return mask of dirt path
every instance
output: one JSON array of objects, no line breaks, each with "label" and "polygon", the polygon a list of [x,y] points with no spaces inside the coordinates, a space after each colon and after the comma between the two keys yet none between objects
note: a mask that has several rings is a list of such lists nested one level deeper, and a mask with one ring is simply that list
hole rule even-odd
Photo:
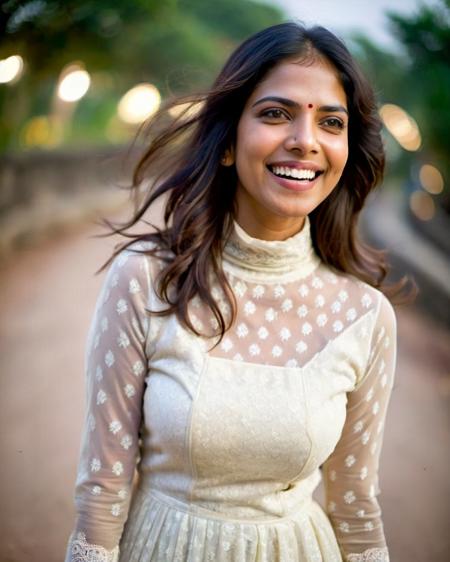
[{"label": "dirt path", "polygon": [[[112,239],[88,239],[97,229],[85,227],[69,234],[59,235],[35,248],[21,251],[4,266],[0,278],[0,342],[1,376],[0,382],[1,468],[0,561],[5,562],[61,562],[64,556],[65,544],[73,522],[72,498],[83,413],[83,358],[86,333],[102,277],[92,275],[113,248]],[[400,354],[396,382],[390,408],[382,462],[381,483],[385,530],[390,545],[392,562],[447,562],[449,555],[448,525],[449,517],[449,440],[448,407],[450,392],[448,332],[413,309],[399,311]]]}]

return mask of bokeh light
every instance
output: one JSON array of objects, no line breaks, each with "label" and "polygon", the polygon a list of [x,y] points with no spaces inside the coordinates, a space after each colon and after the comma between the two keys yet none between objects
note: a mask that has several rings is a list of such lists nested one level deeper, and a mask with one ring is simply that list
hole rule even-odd
[{"label": "bokeh light", "polygon": [[443,177],[441,173],[435,166],[428,164],[424,164],[421,168],[419,172],[419,177],[421,184],[425,190],[432,194],[438,194],[442,192],[444,188],[444,182]]},{"label": "bokeh light", "polygon": [[53,144],[52,126],[50,119],[46,116],[40,115],[42,116],[36,116],[30,119],[25,125],[22,131],[21,138],[23,144],[28,147],[39,146],[47,146]]},{"label": "bokeh light", "polygon": [[59,98],[65,102],[73,103],[81,99],[87,92],[90,86],[91,80],[89,73],[84,69],[78,65],[71,65],[62,71],[57,93]]},{"label": "bokeh light", "polygon": [[432,198],[427,192],[421,191],[416,191],[411,194],[409,203],[412,213],[419,219],[423,221],[427,221],[432,219],[435,214],[435,206],[434,202]]},{"label": "bokeh light", "polygon": [[10,83],[15,81],[21,76],[23,69],[23,58],[19,55],[13,55],[5,59],[0,60],[0,83]]},{"label": "bokeh light", "polygon": [[121,99],[118,105],[118,114],[121,120],[126,123],[134,125],[142,123],[146,119],[152,116],[159,109],[161,102],[161,97],[157,88],[151,84],[142,83],[129,90]]},{"label": "bokeh light", "polygon": [[384,104],[380,109],[380,115],[387,129],[396,140],[405,150],[412,151],[417,151],[421,145],[421,136],[416,120],[403,109],[397,105],[393,104]]}]

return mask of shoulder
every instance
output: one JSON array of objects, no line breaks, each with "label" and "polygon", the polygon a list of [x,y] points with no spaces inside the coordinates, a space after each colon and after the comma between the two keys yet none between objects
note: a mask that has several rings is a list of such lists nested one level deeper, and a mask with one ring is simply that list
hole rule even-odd
[{"label": "shoulder", "polygon": [[[333,287],[331,295],[331,299],[335,300],[338,305],[340,301],[342,305],[342,310],[348,312],[349,317],[358,318],[364,316],[370,319],[370,324],[375,332],[382,326],[388,331],[395,333],[396,329],[396,317],[394,309],[388,298],[382,291],[359,279],[354,276],[345,273],[335,272],[328,272],[328,276],[332,283]],[[341,310],[339,306],[335,310]],[[351,310],[354,314],[349,314]]]},{"label": "shoulder", "polygon": [[359,294],[362,304],[372,316],[372,346],[377,345],[383,337],[386,343],[395,339],[397,331],[396,313],[392,304],[385,294],[380,290],[366,283],[359,280],[354,281],[360,292]]},{"label": "shoulder", "polygon": [[364,300],[364,295],[368,295],[372,301],[370,306],[373,310],[376,325],[387,325],[394,330],[396,326],[396,316],[394,308],[392,304],[385,294],[380,290],[366,283],[359,281],[359,285],[363,293],[362,297]]},{"label": "shoulder", "polygon": [[161,298],[159,290],[160,285],[160,274],[171,258],[170,253],[151,241],[134,241],[125,248],[118,252],[110,262],[105,281],[106,293],[114,295],[121,299],[126,298],[133,302],[140,307],[144,306],[158,311],[166,309],[166,303]]},{"label": "shoulder", "polygon": [[382,337],[386,348],[389,346],[391,342],[395,342],[397,334],[397,321],[395,311],[390,301],[385,295],[378,291],[379,293],[379,304],[375,322],[374,335],[375,343],[378,343]]},{"label": "shoulder", "polygon": [[155,268],[155,258],[149,253],[153,248],[152,243],[133,242],[133,243],[119,251],[111,260],[108,267],[105,281],[110,290],[115,289],[122,292],[125,291],[131,295],[136,294],[142,291],[147,292],[151,284],[152,272]]},{"label": "shoulder", "polygon": [[148,241],[135,241],[130,244],[117,253],[111,261],[110,265],[110,269],[124,277],[129,277],[133,275],[149,275],[152,271],[160,269],[165,257],[164,253],[159,249],[156,243]]},{"label": "shoulder", "polygon": [[368,311],[373,311],[376,315],[381,314],[395,318],[394,308],[384,293],[380,290],[352,275],[341,273],[335,273],[336,278],[340,280],[340,284],[345,285],[348,294],[352,296],[354,300],[359,301],[362,307]]}]

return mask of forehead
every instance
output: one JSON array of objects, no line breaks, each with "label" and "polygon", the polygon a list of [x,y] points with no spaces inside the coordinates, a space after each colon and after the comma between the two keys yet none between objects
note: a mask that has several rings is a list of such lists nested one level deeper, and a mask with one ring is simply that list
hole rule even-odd
[{"label": "forehead", "polygon": [[262,81],[258,84],[250,97],[249,102],[254,103],[258,98],[270,95],[289,98],[299,103],[331,104],[333,101],[346,106],[346,95],[335,67],[325,59],[317,57],[310,61],[286,60],[279,63],[265,75]]}]

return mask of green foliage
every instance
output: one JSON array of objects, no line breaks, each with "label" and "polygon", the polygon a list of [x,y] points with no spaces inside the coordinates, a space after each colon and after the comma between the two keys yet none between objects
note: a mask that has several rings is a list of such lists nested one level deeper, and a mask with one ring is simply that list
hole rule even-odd
[{"label": "green foliage", "polygon": [[416,16],[404,17],[394,13],[389,14],[394,33],[406,48],[409,59],[409,63],[403,89],[408,92],[408,99],[412,109],[420,122],[425,146],[438,155],[442,162],[447,162],[447,178],[450,179],[448,172],[448,155],[450,151],[450,12],[448,2],[442,1],[441,5],[433,7],[423,6]]},{"label": "green foliage", "polygon": [[[424,160],[435,162],[450,182],[449,154],[450,150],[450,78],[450,10],[448,1],[442,0],[440,4],[432,7],[423,5],[416,13],[406,16],[392,12],[388,14],[392,31],[403,47],[403,52],[396,54],[384,51],[365,38],[360,36],[355,38],[355,53],[367,73],[375,84],[378,96],[383,103],[396,103],[408,111],[418,122],[423,142],[421,151],[418,157]],[[411,165],[411,159],[417,155],[403,154],[403,163]]]},{"label": "green foliage", "polygon": [[[165,96],[170,92],[181,93],[203,88],[209,84],[231,50],[247,36],[266,26],[282,21],[283,15],[278,9],[249,0],[103,0],[7,0],[0,7],[0,59],[13,54],[20,54],[26,63],[26,72],[17,84],[4,86],[0,84],[0,136],[4,147],[17,146],[19,129],[28,118],[37,113],[46,114],[51,111],[53,91],[61,69],[72,62],[81,60],[91,74],[109,73],[113,86],[94,91],[94,85],[80,104],[84,108],[77,108],[77,130],[81,132],[84,119],[89,138],[104,139],[105,114],[98,118],[87,108],[95,106],[95,101],[100,95],[113,115],[118,100],[123,93],[138,82],[153,82]],[[9,110],[20,97],[20,109]]]},{"label": "green foliage", "polygon": [[208,0],[179,0],[178,4],[180,12],[189,12],[197,19],[205,22],[212,31],[230,38],[235,42],[239,42],[244,38],[259,30],[281,21],[281,15],[278,9],[270,5],[253,2],[242,2],[242,0],[230,0],[219,2]]}]

